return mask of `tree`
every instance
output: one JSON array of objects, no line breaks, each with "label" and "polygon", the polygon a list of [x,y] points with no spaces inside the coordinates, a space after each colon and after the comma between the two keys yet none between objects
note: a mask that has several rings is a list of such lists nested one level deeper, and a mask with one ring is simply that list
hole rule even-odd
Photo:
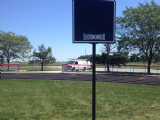
[{"label": "tree", "polygon": [[160,60],[160,54],[156,54],[153,59],[154,62],[159,64]]},{"label": "tree", "polygon": [[39,52],[36,52],[36,48],[33,52],[33,57],[36,57],[40,59],[41,69],[42,72],[43,70],[43,66],[44,64],[53,63],[56,61],[55,57],[52,56],[52,51],[51,47],[48,47],[47,50],[43,44],[40,46],[38,46],[38,48]]},{"label": "tree", "polygon": [[92,61],[92,55],[82,55],[76,59],[86,59],[90,61]]},{"label": "tree", "polygon": [[96,64],[102,64],[102,56],[100,54],[96,54],[95,58],[96,56],[95,60],[96,58]]},{"label": "tree", "polygon": [[[111,52],[111,50],[112,52],[115,47],[116,46],[110,43],[106,43],[105,45],[104,43],[104,47],[101,49],[102,55],[102,64],[110,64],[111,60],[109,57],[111,55],[109,55]],[[107,67],[107,71],[110,72],[109,67],[108,65]]]},{"label": "tree", "polygon": [[[92,62],[92,55],[82,55],[76,59],[85,59],[85,58],[91,62]],[[101,62],[101,55],[100,54],[96,54],[96,64],[100,64]]]},{"label": "tree", "polygon": [[3,65],[3,56],[1,51],[2,49],[2,39],[0,37],[0,68],[2,63]]},{"label": "tree", "polygon": [[121,53],[117,52],[118,53],[114,53],[111,57],[110,60],[110,64],[113,65],[118,65],[118,66],[122,64],[122,65],[126,65],[126,64],[128,61],[128,53],[126,52],[122,53],[121,51]]},{"label": "tree", "polygon": [[119,38],[118,45],[118,50],[121,51],[125,50],[130,51],[135,51],[141,55],[145,55],[147,59],[148,63],[148,73],[150,73],[150,68],[151,62],[154,56],[160,53],[160,46],[159,48],[160,42],[160,6],[157,4],[156,4],[154,0],[152,0],[150,4],[146,0],[144,4],[139,3],[139,6],[136,8],[129,7],[131,8],[126,7],[126,10],[123,11],[123,16],[117,17],[117,33]]},{"label": "tree", "polygon": [[[2,54],[3,57],[5,57],[3,58],[7,60],[7,63],[10,63],[10,59],[21,58],[27,58],[29,55],[29,51],[30,53],[32,48],[33,48],[29,41],[28,42],[28,38],[26,36],[18,35],[14,34],[16,33],[10,32],[6,33],[6,32],[0,30],[1,48],[0,46]],[[9,67],[8,65],[8,69],[9,71]]]},{"label": "tree", "polygon": [[140,60],[139,54],[132,54],[130,57],[130,62],[139,62]]}]

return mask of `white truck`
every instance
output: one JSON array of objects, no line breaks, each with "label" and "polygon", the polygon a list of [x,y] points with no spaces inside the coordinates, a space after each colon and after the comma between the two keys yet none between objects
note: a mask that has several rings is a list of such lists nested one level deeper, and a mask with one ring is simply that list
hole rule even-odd
[{"label": "white truck", "polygon": [[89,61],[86,59],[69,59],[71,60],[67,62],[68,65],[67,70],[73,70],[71,71],[77,70],[75,71],[81,70],[85,71],[86,70],[91,70],[91,68],[90,61]]}]

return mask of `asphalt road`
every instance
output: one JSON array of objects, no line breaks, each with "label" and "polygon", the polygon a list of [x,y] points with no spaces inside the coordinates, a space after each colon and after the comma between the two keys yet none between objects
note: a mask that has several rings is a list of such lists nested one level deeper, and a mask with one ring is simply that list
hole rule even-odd
[{"label": "asphalt road", "polygon": [[[92,74],[74,73],[2,73],[1,78],[2,79],[18,79],[29,80],[27,79],[36,80],[58,80],[75,81],[92,81]],[[160,86],[160,76],[153,76],[135,75],[129,75],[111,74],[96,74],[96,82],[106,82],[117,83],[134,84],[148,85],[153,86]]]}]

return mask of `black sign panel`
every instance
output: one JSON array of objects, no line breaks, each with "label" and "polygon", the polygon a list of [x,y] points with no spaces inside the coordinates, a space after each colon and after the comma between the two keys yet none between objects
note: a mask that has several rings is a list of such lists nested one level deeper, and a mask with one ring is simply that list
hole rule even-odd
[{"label": "black sign panel", "polygon": [[115,0],[73,0],[72,3],[73,11],[72,15],[73,23],[73,43],[111,43],[115,42],[115,4],[116,6]]}]

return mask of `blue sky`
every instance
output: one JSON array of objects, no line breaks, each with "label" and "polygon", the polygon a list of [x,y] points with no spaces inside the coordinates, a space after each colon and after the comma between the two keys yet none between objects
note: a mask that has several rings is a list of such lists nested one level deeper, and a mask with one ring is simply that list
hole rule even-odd
[{"label": "blue sky", "polygon": [[[92,54],[92,44],[78,44],[72,43],[72,0],[0,0],[0,30],[7,32],[9,31],[22,35],[27,36],[28,39],[33,46],[36,50],[38,49],[38,45],[44,44],[46,48],[48,47],[52,47],[52,52],[53,56],[58,60],[56,61],[66,61],[70,58],[76,58],[80,56],[81,55],[85,55],[85,47],[86,49],[86,54],[88,55]],[[133,7],[137,7],[139,2],[144,4],[145,0],[116,0],[116,16],[118,16],[122,15],[122,11],[124,11],[126,6],[130,7],[131,6]],[[96,52],[97,54],[101,54],[100,48],[103,47],[103,44],[97,44],[96,47]],[[155,0],[156,3],[160,5],[160,0]],[[150,2],[150,0],[146,1]]]}]

